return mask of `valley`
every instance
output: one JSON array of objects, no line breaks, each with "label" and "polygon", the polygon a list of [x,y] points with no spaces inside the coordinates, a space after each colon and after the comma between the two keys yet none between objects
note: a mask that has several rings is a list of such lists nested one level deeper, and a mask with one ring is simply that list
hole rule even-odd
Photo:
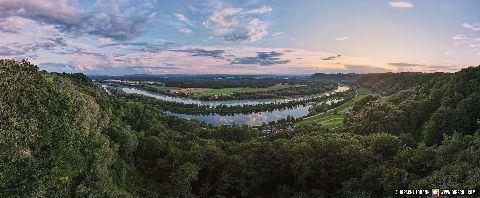
[{"label": "valley", "polygon": [[[286,83],[294,81],[300,81],[305,82],[305,79],[300,79],[290,78],[288,82],[285,82],[279,79],[265,77],[264,80],[278,81],[279,83],[272,86],[263,88],[241,87],[213,89],[209,88],[176,88],[170,89],[166,92],[154,92],[143,90],[137,84],[152,84],[152,78],[148,81],[136,80],[126,80],[110,79],[98,81],[98,85],[107,89],[109,93],[132,94],[152,98],[161,101],[174,103],[179,106],[186,105],[194,105],[189,107],[189,110],[183,111],[167,110],[166,113],[177,117],[196,120],[217,126],[237,124],[237,125],[258,126],[269,124],[273,124],[277,121],[289,119],[296,119],[300,120],[307,116],[312,116],[315,114],[309,110],[315,105],[324,104],[328,106],[341,102],[347,102],[345,96],[337,94],[351,90],[349,86],[339,84],[331,91],[332,84],[328,84],[328,88],[324,88],[320,87],[319,89],[330,90],[322,93],[305,95],[294,95],[279,98],[275,96],[275,91],[282,92],[292,92],[300,87],[314,86],[310,81],[308,85],[295,84],[291,85]],[[198,100],[199,96],[210,96],[227,98],[235,94],[247,93],[260,94],[266,92],[272,92],[272,98],[256,99],[226,100],[222,101],[218,100]],[[235,78],[232,78],[230,83],[235,84]],[[135,82],[127,85],[128,82]]]},{"label": "valley", "polygon": [[[145,82],[131,79],[135,86],[118,81],[106,81],[81,74],[52,73],[41,71],[28,61],[0,60],[0,92],[9,94],[0,95],[0,113],[1,148],[0,181],[1,197],[22,196],[79,196],[96,195],[104,197],[179,197],[194,195],[209,197],[216,195],[235,196],[271,196],[288,197],[300,193],[312,197],[354,197],[360,192],[367,197],[381,197],[390,195],[397,188],[430,188],[439,181],[446,184],[442,187],[461,186],[470,189],[478,188],[478,176],[462,170],[474,171],[478,169],[480,117],[479,91],[480,67],[470,67],[454,73],[315,74],[308,78],[287,79],[293,85],[274,90],[268,88],[286,80],[273,77],[265,78],[267,93],[258,99],[252,96],[266,91],[262,88],[242,87],[237,84],[251,80],[230,80],[214,86],[234,85],[237,89],[255,90],[254,95],[236,95],[235,91],[221,97],[239,100],[202,100],[145,90],[137,85]],[[208,91],[225,88],[198,85],[192,88]],[[178,82],[198,82],[196,78],[187,79]],[[310,94],[303,94],[305,90],[317,90]],[[278,190],[287,186],[289,191]],[[211,80],[201,80],[207,85]]]}]

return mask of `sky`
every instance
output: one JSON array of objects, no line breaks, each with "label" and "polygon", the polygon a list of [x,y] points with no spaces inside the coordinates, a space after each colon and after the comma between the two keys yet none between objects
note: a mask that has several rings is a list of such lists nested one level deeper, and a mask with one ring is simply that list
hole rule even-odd
[{"label": "sky", "polygon": [[36,64],[43,70],[54,72],[80,72],[92,75],[165,74],[289,74],[336,73],[424,72],[455,72],[465,67],[480,65],[480,0],[421,0],[399,1],[365,0],[201,0],[0,0],[0,58],[27,59]]}]

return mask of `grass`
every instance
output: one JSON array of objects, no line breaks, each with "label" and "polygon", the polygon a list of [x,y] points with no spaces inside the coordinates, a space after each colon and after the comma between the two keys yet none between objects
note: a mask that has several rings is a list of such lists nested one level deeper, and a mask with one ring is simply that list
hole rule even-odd
[{"label": "grass", "polygon": [[276,84],[276,85],[264,88],[249,88],[251,87],[244,88],[237,93],[255,92],[263,92],[277,90],[282,89],[293,88],[301,86],[304,86],[302,85],[298,85],[280,84]]},{"label": "grass", "polygon": [[229,95],[235,93],[259,92],[263,92],[275,90],[290,88],[297,87],[303,85],[296,85],[280,84],[276,84],[276,85],[264,88],[252,88],[248,87],[242,88],[231,88],[213,89],[201,92],[199,92],[194,94],[195,97],[207,96],[218,95],[222,94],[225,95]]},{"label": "grass", "polygon": [[310,117],[300,121],[300,122],[297,123],[297,125],[309,125],[315,123],[321,124],[323,126],[322,127],[330,129],[338,127],[343,125],[344,117],[344,116],[340,114],[326,113],[327,114],[323,114]]},{"label": "grass", "polygon": [[366,95],[357,95],[356,97],[349,101],[343,104],[336,108],[336,110],[340,113],[346,113],[355,103],[356,102],[366,97],[367,96],[368,96],[368,94]]},{"label": "grass", "polygon": [[362,88],[358,88],[357,91],[359,95],[367,95],[372,93],[370,89],[365,88],[361,87]]},{"label": "grass", "polygon": [[245,88],[224,88],[220,89],[212,89],[200,92],[195,93],[194,95],[198,97],[205,96],[218,95],[222,94],[227,95],[232,94],[236,92],[238,92]]},{"label": "grass", "polygon": [[170,87],[155,85],[147,85],[150,87],[157,90],[158,91],[166,91],[176,89],[178,89],[178,87]]},{"label": "grass", "polygon": [[[264,88],[239,87],[235,88],[210,89],[193,93],[193,98],[196,98],[204,96],[221,95],[228,95],[236,93],[260,92],[263,92],[282,89],[298,87],[304,85],[296,85],[280,84],[276,84],[276,85]],[[162,92],[172,90],[181,89],[178,87],[169,87],[157,85],[146,85],[148,86],[158,91],[158,92]]]},{"label": "grass", "polygon": [[356,91],[358,91],[358,95],[353,99],[339,106],[324,113],[305,118],[297,123],[296,125],[307,125],[315,123],[317,123],[321,124],[323,128],[331,129],[343,126],[344,116],[344,115],[355,103],[356,102],[364,98],[370,94],[371,94],[371,90],[364,88],[360,88]]}]

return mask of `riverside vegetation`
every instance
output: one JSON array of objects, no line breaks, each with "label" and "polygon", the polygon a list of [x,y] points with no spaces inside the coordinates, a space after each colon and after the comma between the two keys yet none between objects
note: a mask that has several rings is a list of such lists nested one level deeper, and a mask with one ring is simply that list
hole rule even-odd
[{"label": "riverside vegetation", "polygon": [[[225,78],[213,77],[215,76],[203,77],[193,76],[189,78],[182,77],[160,78],[149,79],[151,78],[125,77],[117,77],[113,80],[108,77],[97,77],[98,82],[112,86],[119,87],[133,87],[152,92],[176,97],[180,97],[206,101],[246,100],[281,98],[288,98],[292,97],[318,94],[335,89],[338,83],[330,82],[326,82],[321,79],[317,80],[304,77],[299,77],[281,78],[269,76],[265,77],[254,77],[240,76]],[[186,91],[189,89],[194,89],[198,88],[199,90]]]}]

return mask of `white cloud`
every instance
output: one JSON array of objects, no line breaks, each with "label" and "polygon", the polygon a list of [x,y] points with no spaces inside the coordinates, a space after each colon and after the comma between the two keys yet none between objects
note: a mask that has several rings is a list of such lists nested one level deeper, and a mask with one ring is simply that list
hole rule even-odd
[{"label": "white cloud", "polygon": [[249,41],[253,42],[261,39],[267,35],[268,33],[267,29],[267,25],[263,22],[258,19],[254,19],[250,21],[249,21],[245,28],[247,30],[247,34],[249,37]]},{"label": "white cloud", "polygon": [[452,38],[455,40],[463,40],[467,38],[467,36],[463,35],[457,35]]},{"label": "white cloud", "polygon": [[341,37],[334,39],[337,41],[342,41],[351,39],[347,36],[343,37]]},{"label": "white cloud", "polygon": [[283,32],[275,32],[277,33],[273,33],[272,36],[273,38],[277,38],[283,34]]},{"label": "white cloud", "polygon": [[228,28],[239,24],[238,17],[234,17],[243,10],[239,8],[225,8],[220,10],[216,11],[209,17],[209,21],[205,22],[205,26],[209,26],[208,27],[217,25],[224,28]]},{"label": "white cloud", "polygon": [[480,31],[480,24],[477,23],[473,24],[468,23],[464,23],[463,26],[465,28],[475,31]]},{"label": "white cloud", "polygon": [[470,33],[465,35],[455,35],[453,38],[455,46],[456,45],[462,45],[470,48],[474,50],[475,51],[479,51],[480,49],[480,38],[477,38],[478,36],[476,32],[480,30],[480,24],[478,23],[465,23],[463,24],[462,24],[464,28],[469,30]]},{"label": "white cloud", "polygon": [[480,44],[470,44],[469,46],[473,48],[479,48],[480,46]]},{"label": "white cloud", "polygon": [[221,38],[226,41],[243,42],[253,42],[258,41],[265,37],[268,33],[268,24],[260,18],[262,14],[268,13],[273,10],[269,7],[264,7],[256,9],[248,10],[240,8],[227,8],[219,9],[213,12],[211,16],[203,23],[205,27],[209,30],[213,32],[216,38]]},{"label": "white cloud", "polygon": [[111,44],[114,42],[109,38],[99,38],[99,40],[100,44],[105,45]]},{"label": "white cloud", "polygon": [[[147,24],[150,24],[156,17],[157,13],[147,9],[142,6],[132,6],[126,1],[97,1],[92,9],[84,10],[80,5],[77,0],[44,0],[42,1],[32,0],[12,1],[4,0],[0,0],[0,20],[2,23],[0,27],[0,31],[13,33],[18,30],[18,25],[10,26],[2,21],[12,20],[16,23],[23,22],[18,20],[20,18],[31,21],[44,27],[51,27],[58,30],[63,33],[68,33],[71,37],[84,36],[95,36],[109,38],[121,41],[129,40],[138,37],[143,31]],[[138,12],[140,9],[142,13]]]},{"label": "white cloud", "polygon": [[396,8],[413,8],[414,6],[414,4],[410,2],[404,1],[396,1],[394,2],[389,2],[390,6]]},{"label": "white cloud", "polygon": [[244,14],[264,14],[272,12],[272,8],[270,7],[264,6],[261,8],[255,9],[244,12]]},{"label": "white cloud", "polygon": [[188,28],[181,28],[183,29],[179,29],[179,31],[184,33],[188,34],[192,32],[192,30]]},{"label": "white cloud", "polygon": [[175,13],[175,16],[177,20],[183,22],[188,25],[193,26],[193,24],[191,20],[189,19],[184,15],[180,13]]}]

